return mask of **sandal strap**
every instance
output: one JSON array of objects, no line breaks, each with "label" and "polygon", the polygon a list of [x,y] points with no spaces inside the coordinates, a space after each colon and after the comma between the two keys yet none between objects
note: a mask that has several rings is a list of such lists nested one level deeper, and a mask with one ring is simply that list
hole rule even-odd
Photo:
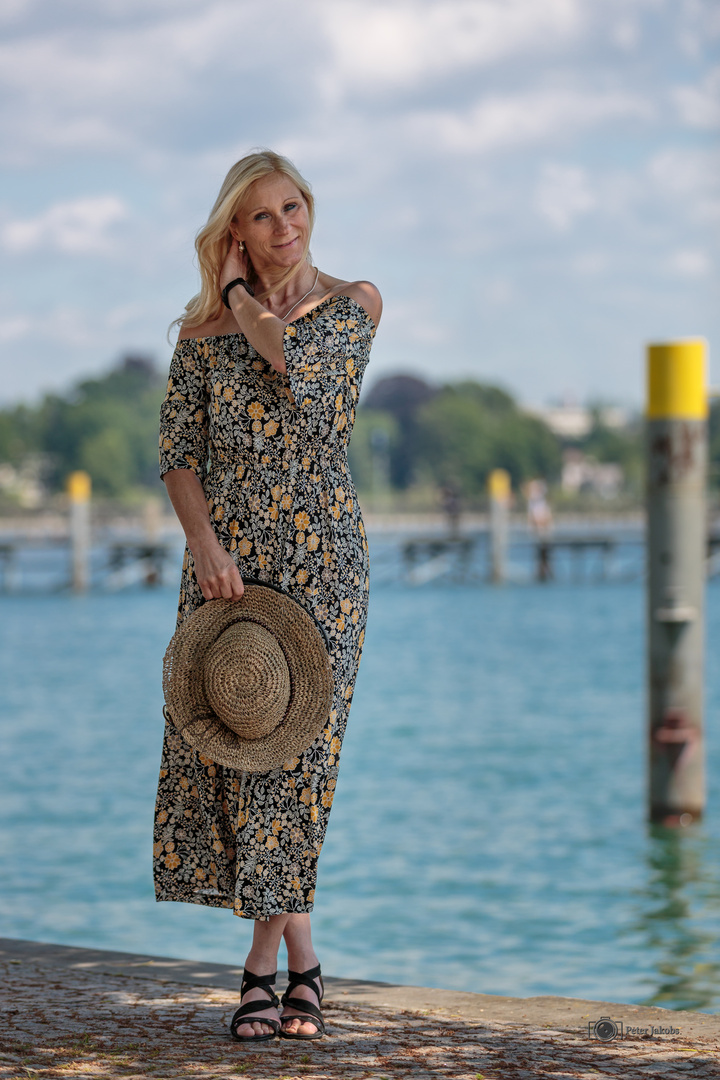
[{"label": "sandal strap", "polygon": [[296,1010],[299,1015],[284,1017],[283,1022],[288,1023],[293,1020],[298,1019],[302,1020],[305,1018],[310,1022],[316,1025],[324,1033],[325,1027],[323,1015],[319,1007],[306,1000],[293,997],[283,998],[282,1004],[286,1007]]},{"label": "sandal strap", "polygon": [[230,1026],[233,1033],[235,1033],[240,1021],[247,1023],[254,1021],[269,1025],[277,1034],[280,1029],[279,1022],[275,1019],[257,1015],[259,1013],[271,1008],[279,1008],[281,1002],[273,989],[276,980],[277,972],[261,976],[244,968],[243,978],[241,986],[241,996],[250,990],[258,988],[268,995],[268,1002],[264,1006],[261,1000],[254,1000],[241,1005],[233,1015]]},{"label": "sandal strap", "polygon": [[[321,1002],[324,994],[324,988],[321,975],[321,966],[319,965],[304,972],[297,972],[288,970],[288,986],[282,998],[282,1004],[288,1004],[291,993],[300,985],[305,985],[315,993],[319,1003]],[[315,982],[316,978],[320,980],[320,992]]]},{"label": "sandal strap", "polygon": [[262,976],[257,975],[245,968],[243,972],[243,977],[241,987],[241,996],[249,990],[259,988],[266,992],[268,996],[275,999],[274,1004],[275,1006],[278,1000],[273,988],[276,982],[277,972]]},{"label": "sandal strap", "polygon": [[[231,1031],[236,1035],[237,1029],[241,1024],[248,1024],[255,1021],[270,1026],[276,1034],[280,1032],[280,1023],[275,1019],[257,1015],[259,1004],[261,1011],[263,1007],[261,1003],[254,1001],[240,1006],[233,1015],[230,1025]],[[269,1003],[266,1008],[270,1007]]]}]

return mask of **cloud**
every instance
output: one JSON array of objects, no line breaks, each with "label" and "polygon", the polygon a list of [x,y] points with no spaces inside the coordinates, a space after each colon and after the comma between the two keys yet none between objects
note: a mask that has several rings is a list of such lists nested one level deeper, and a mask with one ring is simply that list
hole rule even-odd
[{"label": "cloud", "polygon": [[408,135],[414,144],[429,147],[434,152],[445,150],[460,154],[469,154],[515,148],[551,139],[565,138],[606,121],[621,119],[646,119],[653,114],[653,106],[641,96],[610,91],[606,93],[577,90],[539,90],[519,94],[486,97],[467,110],[430,110],[416,113],[407,120]]},{"label": "cloud", "polygon": [[682,121],[690,127],[704,129],[714,129],[720,127],[720,65],[710,70],[700,84],[675,88],[671,96]]},{"label": "cloud", "polygon": [[578,216],[586,213],[596,207],[596,199],[590,190],[586,172],[581,167],[557,164],[544,165],[536,196],[536,205],[539,213],[559,231],[567,231]]},{"label": "cloud", "polygon": [[[558,391],[564,339],[552,337],[570,319],[575,342],[582,339],[586,383],[605,377],[608,354],[625,356],[650,328],[685,322],[712,338],[719,322],[701,286],[719,266],[710,225],[720,219],[717,160],[712,153],[716,77],[710,42],[720,23],[709,0],[347,0],[229,0],[8,0],[0,50],[0,86],[11,103],[0,119],[0,151],[5,162],[0,247],[18,254],[5,289],[0,338],[22,339],[26,364],[11,392],[23,397],[33,379],[60,386],[73,373],[99,366],[129,344],[163,354],[165,328],[196,288],[192,241],[230,164],[253,145],[270,145],[290,155],[315,186],[320,219],[313,249],[322,267],[348,278],[370,276],[388,299],[372,367],[418,366],[451,377],[460,369],[521,380],[523,395]],[[25,307],[52,285],[53,319]],[[683,34],[694,33],[700,45],[692,62],[683,51]],[[622,392],[629,366],[622,362],[609,393]]]},{"label": "cloud", "polygon": [[426,84],[427,80],[483,65],[529,49],[536,51],[540,42],[548,49],[558,43],[566,44],[578,34],[581,24],[581,4],[576,0],[460,0],[407,1],[390,4],[385,0],[367,0],[338,3],[334,1],[316,6],[324,8],[322,23],[332,51],[333,67],[327,76],[339,92],[351,88],[370,95],[384,93],[388,87],[405,88]]},{"label": "cloud", "polygon": [[675,204],[676,211],[693,221],[702,224],[713,224],[720,221],[720,191],[718,187],[717,178],[720,173],[720,155],[714,150],[695,149],[691,147],[673,148],[665,148],[651,157],[646,172],[652,188],[665,203]]},{"label": "cloud", "polygon": [[667,270],[672,274],[685,278],[701,278],[710,274],[713,269],[713,262],[705,251],[698,249],[685,249],[674,252],[667,261]]},{"label": "cloud", "polygon": [[24,254],[39,250],[54,250],[62,253],[75,255],[104,254],[112,250],[113,244],[108,232],[111,227],[129,216],[129,212],[125,204],[114,195],[83,198],[55,204],[35,218],[8,222],[0,233],[0,240],[7,251],[20,254]]},{"label": "cloud", "polygon": [[7,343],[21,339],[28,336],[32,330],[33,324],[31,319],[23,316],[8,316],[4,317],[0,316],[0,342]]}]

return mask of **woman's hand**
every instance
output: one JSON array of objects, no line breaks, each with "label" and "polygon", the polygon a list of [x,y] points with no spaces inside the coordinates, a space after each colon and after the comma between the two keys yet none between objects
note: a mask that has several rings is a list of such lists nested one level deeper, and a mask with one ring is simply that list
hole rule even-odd
[{"label": "woman's hand", "polygon": [[240,252],[238,242],[233,239],[220,271],[220,277],[219,282],[221,290],[231,281],[239,277],[246,279],[249,272],[250,262],[245,251]]},{"label": "woman's hand", "polygon": [[193,551],[195,575],[205,600],[220,598],[238,601],[244,593],[244,585],[236,564],[228,552],[223,549],[217,540],[210,538]]},{"label": "woman's hand", "polygon": [[190,469],[169,470],[163,477],[172,504],[185,533],[188,545],[193,557],[196,578],[205,600],[220,598],[238,600],[243,596],[244,588],[240,574],[232,557],[219,543],[210,520],[206,498],[200,478]]}]

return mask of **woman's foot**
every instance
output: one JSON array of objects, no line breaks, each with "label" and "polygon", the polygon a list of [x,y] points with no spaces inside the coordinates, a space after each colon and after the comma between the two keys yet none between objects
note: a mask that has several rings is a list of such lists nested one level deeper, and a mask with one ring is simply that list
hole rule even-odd
[{"label": "woman's foot", "polygon": [[253,1042],[270,1041],[280,1032],[279,1011],[279,1000],[273,989],[277,973],[263,976],[255,975],[245,967],[241,991],[241,1005],[232,1018],[230,1029],[232,1036],[239,1041]]},{"label": "woman's foot", "polygon": [[308,1040],[320,1038],[325,1030],[322,1014],[319,1007],[324,994],[320,965],[316,966],[302,972],[288,970],[288,987],[282,998],[281,1028],[280,1033],[281,1037]]}]

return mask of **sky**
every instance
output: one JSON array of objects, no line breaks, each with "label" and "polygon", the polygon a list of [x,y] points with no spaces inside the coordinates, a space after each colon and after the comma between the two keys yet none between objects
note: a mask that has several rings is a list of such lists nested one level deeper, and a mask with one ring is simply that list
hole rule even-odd
[{"label": "sky", "polygon": [[288,155],[312,184],[318,207],[312,254],[321,269],[341,278],[374,280],[384,295],[385,309],[365,383],[402,371],[436,382],[473,378],[505,387],[527,406],[562,401],[642,405],[645,344],[705,335],[712,349],[720,339],[720,139],[720,4],[715,0],[361,0],[4,0],[0,12],[0,257],[0,346],[2,359],[1,406],[68,388],[77,377],[105,372],[126,353],[147,354],[165,369],[171,356],[166,330],[198,288],[193,243],[231,163],[262,145]]}]

